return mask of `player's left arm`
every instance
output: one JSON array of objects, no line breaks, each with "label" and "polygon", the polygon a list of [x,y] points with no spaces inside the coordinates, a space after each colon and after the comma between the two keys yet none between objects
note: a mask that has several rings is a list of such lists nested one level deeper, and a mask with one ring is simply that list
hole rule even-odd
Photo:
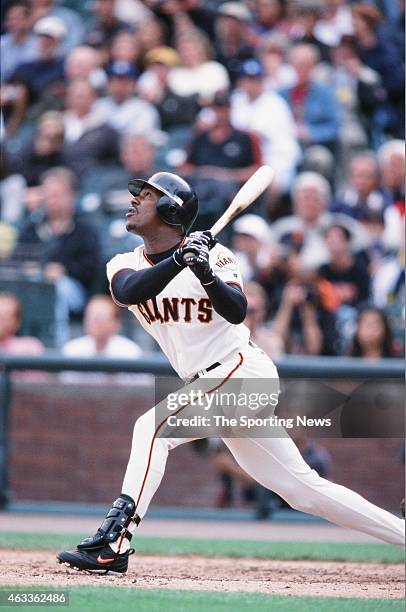
[{"label": "player's left arm", "polygon": [[243,322],[245,318],[247,309],[247,302],[246,297],[238,283],[232,280],[226,281],[222,280],[213,270],[209,261],[210,249],[213,245],[214,240],[211,236],[210,232],[196,232],[191,234],[190,238],[195,244],[199,246],[199,252],[195,259],[191,269],[198,279],[209,297],[214,309],[219,315],[232,324],[238,324]]}]

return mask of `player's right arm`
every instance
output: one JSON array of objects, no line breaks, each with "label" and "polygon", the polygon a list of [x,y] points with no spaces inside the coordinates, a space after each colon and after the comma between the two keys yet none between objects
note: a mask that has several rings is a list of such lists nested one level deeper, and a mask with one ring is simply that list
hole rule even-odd
[{"label": "player's right arm", "polygon": [[182,245],[170,256],[149,268],[137,270],[132,267],[134,263],[133,253],[117,255],[107,265],[107,275],[110,282],[110,291],[114,300],[118,305],[123,306],[135,305],[148,300],[158,295],[175,276],[185,268],[183,258]]}]

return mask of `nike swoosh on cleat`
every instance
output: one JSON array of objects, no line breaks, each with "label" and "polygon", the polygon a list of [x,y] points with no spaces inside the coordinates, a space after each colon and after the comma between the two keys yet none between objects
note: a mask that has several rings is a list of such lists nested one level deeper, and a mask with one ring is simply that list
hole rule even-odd
[{"label": "nike swoosh on cleat", "polygon": [[108,563],[114,561],[114,558],[104,559],[99,555],[96,560],[100,563]]}]

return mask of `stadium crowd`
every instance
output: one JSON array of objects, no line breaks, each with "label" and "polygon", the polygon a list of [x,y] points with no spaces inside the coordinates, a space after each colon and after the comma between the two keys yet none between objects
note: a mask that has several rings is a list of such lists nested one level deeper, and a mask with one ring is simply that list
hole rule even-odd
[{"label": "stadium crowd", "polygon": [[[151,348],[138,326],[127,326],[132,344],[120,335],[116,314],[100,295],[108,294],[104,270],[110,257],[138,246],[139,239],[126,233],[124,216],[129,200],[127,181],[133,177],[148,178],[155,170],[168,170],[186,177],[200,196],[200,215],[194,229],[206,229],[221,213],[240,185],[264,162],[276,168],[276,181],[246,215],[240,217],[222,239],[238,254],[248,297],[247,321],[255,341],[274,357],[286,354],[362,356],[367,359],[398,356],[404,352],[405,273],[404,268],[405,159],[404,138],[404,0],[349,1],[341,0],[144,0],[64,0],[5,0],[2,4],[1,64],[0,291],[0,352],[42,351],[40,341],[71,354],[133,354]],[[22,305],[27,310],[31,284],[45,282],[55,286],[55,333],[52,340],[17,341],[22,309],[13,294],[13,281],[27,282]],[[83,318],[85,337],[75,342]]]}]

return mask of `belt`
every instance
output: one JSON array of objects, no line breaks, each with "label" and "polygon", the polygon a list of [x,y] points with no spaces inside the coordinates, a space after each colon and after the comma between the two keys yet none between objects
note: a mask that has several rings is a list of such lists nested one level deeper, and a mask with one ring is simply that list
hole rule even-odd
[{"label": "belt", "polygon": [[218,362],[215,362],[207,368],[199,371],[190,379],[190,382],[192,382],[197,379],[199,378],[208,372],[220,366],[222,364]]}]

